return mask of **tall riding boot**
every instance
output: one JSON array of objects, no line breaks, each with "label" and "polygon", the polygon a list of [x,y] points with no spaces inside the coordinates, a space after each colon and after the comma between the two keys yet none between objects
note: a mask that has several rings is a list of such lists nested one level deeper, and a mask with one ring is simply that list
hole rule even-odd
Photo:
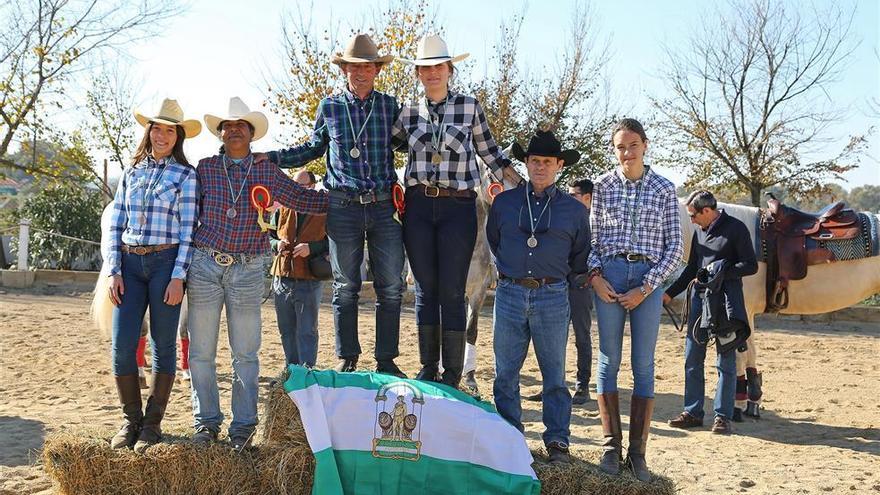
[{"label": "tall riding boot", "polygon": [[134,447],[135,452],[141,453],[145,452],[148,447],[157,443],[162,440],[161,424],[176,375],[160,373],[154,373],[152,384],[143,419],[141,431],[137,441]]},{"label": "tall riding boot", "polygon": [[604,441],[603,444],[603,454],[600,461],[600,469],[607,474],[618,475],[620,471],[620,467],[622,460],[622,439],[621,420],[619,406],[619,397],[618,392],[598,394],[597,399],[603,430]]},{"label": "tall riding boot", "polygon": [[416,377],[417,380],[425,381],[440,382],[439,367],[441,340],[440,325],[418,325],[418,337],[420,360],[422,367]]},{"label": "tall riding boot", "polygon": [[141,394],[138,374],[133,374],[129,375],[117,376],[115,378],[119,398],[122,408],[125,421],[118,433],[111,440],[111,448],[115,449],[128,448],[132,447],[139,435],[143,418]]},{"label": "tall riding boot", "polygon": [[441,382],[452,387],[458,389],[463,370],[466,339],[466,332],[462,331],[442,331],[442,358],[444,370],[442,374]]},{"label": "tall riding boot", "polygon": [[649,434],[651,420],[654,404],[654,399],[632,396],[631,403],[628,456],[627,457],[627,464],[637,479],[643,482],[649,482],[652,477],[645,460],[646,446]]}]

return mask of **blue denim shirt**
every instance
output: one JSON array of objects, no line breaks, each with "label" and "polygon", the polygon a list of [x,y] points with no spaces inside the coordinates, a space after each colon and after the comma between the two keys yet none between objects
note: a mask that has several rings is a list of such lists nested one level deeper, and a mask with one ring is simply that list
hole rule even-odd
[{"label": "blue denim shirt", "polygon": [[[569,278],[569,283],[574,284],[574,277],[586,272],[590,245],[590,234],[588,216],[585,206],[568,194],[551,185],[539,197],[532,191],[531,183],[503,193],[496,197],[489,213],[486,229],[487,238],[499,272],[509,278]],[[526,203],[527,194],[530,202],[537,246],[530,248],[527,243],[531,233],[528,207]],[[546,211],[540,215],[546,204]]]}]

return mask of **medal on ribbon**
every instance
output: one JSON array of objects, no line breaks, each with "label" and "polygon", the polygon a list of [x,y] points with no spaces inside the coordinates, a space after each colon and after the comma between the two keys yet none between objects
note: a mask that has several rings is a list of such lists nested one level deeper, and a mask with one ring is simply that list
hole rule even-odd
[{"label": "medal on ribbon", "polygon": [[251,203],[257,211],[257,222],[262,232],[268,231],[270,224],[263,218],[263,214],[272,204],[271,196],[269,190],[264,186],[260,184],[256,184],[250,188],[250,199]]},{"label": "medal on ribbon", "polygon": [[402,224],[402,220],[405,210],[405,192],[403,187],[398,183],[394,183],[391,190],[393,203],[395,210],[392,218],[400,224]]}]

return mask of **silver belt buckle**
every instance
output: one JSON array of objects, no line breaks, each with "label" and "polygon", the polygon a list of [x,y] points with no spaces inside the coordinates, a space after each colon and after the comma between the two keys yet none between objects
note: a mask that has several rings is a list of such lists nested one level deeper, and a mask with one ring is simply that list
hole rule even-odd
[{"label": "silver belt buckle", "polygon": [[375,194],[372,192],[368,192],[366,193],[361,194],[357,197],[359,198],[359,204],[364,205],[372,203],[375,201]]},{"label": "silver belt buckle", "polygon": [[218,252],[215,251],[213,254],[213,258],[216,263],[221,266],[226,267],[231,266],[234,262],[234,257],[230,254]]},{"label": "silver belt buckle", "polygon": [[138,255],[142,256],[147,254],[147,248],[143,246],[130,246],[129,248],[129,252]]},{"label": "silver belt buckle", "polygon": [[[440,192],[440,188],[437,186],[431,185],[427,185],[424,190],[425,196],[432,198],[436,198],[439,197]],[[432,193],[428,191],[433,191],[433,193]]]},{"label": "silver belt buckle", "polygon": [[641,260],[641,255],[628,253],[626,255],[626,260],[629,262],[636,262]]}]

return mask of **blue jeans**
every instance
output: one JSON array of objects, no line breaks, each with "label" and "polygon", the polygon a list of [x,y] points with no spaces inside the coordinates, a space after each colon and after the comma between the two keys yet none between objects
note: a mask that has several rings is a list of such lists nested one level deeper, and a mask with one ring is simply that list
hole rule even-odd
[{"label": "blue jeans", "polygon": [[170,306],[164,303],[164,295],[171,278],[178,249],[172,248],[144,255],[123,254],[121,272],[125,292],[120,306],[114,306],[112,318],[112,353],[113,371],[116,376],[130,375],[138,373],[136,354],[146,309],[150,309],[150,329],[153,361],[152,372],[174,375],[176,371],[176,336],[181,305]]},{"label": "blue jeans", "polygon": [[475,199],[450,197],[442,198],[430,198],[417,189],[408,189],[406,197],[406,210],[404,222],[404,240],[415,283],[415,308],[417,325],[440,325],[443,331],[464,331],[466,327],[465,291],[470,263],[476,242],[477,226]]},{"label": "blue jeans", "polygon": [[318,334],[317,321],[322,292],[322,284],[320,280],[303,280],[284,277],[275,277],[273,284],[275,296],[275,307],[279,330],[287,364],[298,364],[314,367],[316,363],[318,346]]},{"label": "blue jeans", "polygon": [[195,249],[188,275],[188,330],[190,338],[189,359],[190,364],[194,425],[196,429],[204,426],[218,433],[224,417],[220,408],[216,369],[216,359],[221,311],[225,305],[233,368],[232,387],[232,421],[229,428],[229,436],[253,434],[258,420],[257,414],[259,367],[259,351],[261,343],[261,305],[264,286],[264,270],[267,256],[252,256],[244,263],[235,263],[226,267],[217,264],[213,258],[200,249]]},{"label": "blue jeans", "polygon": [[495,380],[493,386],[495,405],[500,415],[520,430],[525,431],[521,422],[520,373],[531,339],[542,376],[543,412],[542,419],[546,429],[542,436],[545,443],[559,441],[568,444],[570,434],[571,396],[565,382],[565,361],[569,321],[568,292],[566,281],[531,290],[515,284],[508,279],[501,279],[496,289],[494,311],[494,332],[493,345],[495,357]]},{"label": "blue jeans", "polygon": [[[631,364],[634,382],[633,395],[645,398],[654,398],[654,355],[659,328],[663,291],[658,289],[653,291],[644,301],[631,311],[627,311],[618,302],[606,303],[596,296],[594,299],[598,326],[600,355],[598,361],[597,393],[612,393],[618,390],[617,377],[621,361],[624,326],[628,312],[630,317],[631,344]],[[653,265],[647,262],[629,262],[621,258],[603,258],[603,278],[611,284],[617,293],[621,294],[643,285],[643,279]]]},{"label": "blue jeans", "polygon": [[[687,331],[685,347],[685,381],[684,410],[693,417],[702,419],[704,415],[704,401],[705,387],[704,364],[707,347],[693,340],[692,331]],[[734,349],[720,355],[716,352],[716,366],[719,378],[714,401],[714,408],[715,416],[721,416],[728,419],[732,419],[736,388],[736,350]],[[688,325],[691,329],[702,311],[702,301],[696,294],[692,297]]]},{"label": "blue jeans", "polygon": [[584,288],[570,287],[569,292],[569,301],[571,317],[571,324],[574,332],[577,355],[577,363],[576,386],[587,387],[591,378],[592,348],[590,331],[591,327],[592,292],[591,288]]},{"label": "blue jeans", "polygon": [[363,261],[365,238],[369,249],[369,262],[373,277],[373,285],[376,295],[376,336],[375,359],[380,360],[393,359],[399,355],[399,339],[400,309],[404,284],[402,273],[404,264],[404,257],[401,226],[392,216],[395,210],[390,200],[365,205],[338,198],[331,198],[327,219],[330,259],[334,278],[332,303],[336,333],[336,355],[342,358],[351,358],[359,356],[361,352],[358,336],[358,302],[362,281],[360,267]]}]

